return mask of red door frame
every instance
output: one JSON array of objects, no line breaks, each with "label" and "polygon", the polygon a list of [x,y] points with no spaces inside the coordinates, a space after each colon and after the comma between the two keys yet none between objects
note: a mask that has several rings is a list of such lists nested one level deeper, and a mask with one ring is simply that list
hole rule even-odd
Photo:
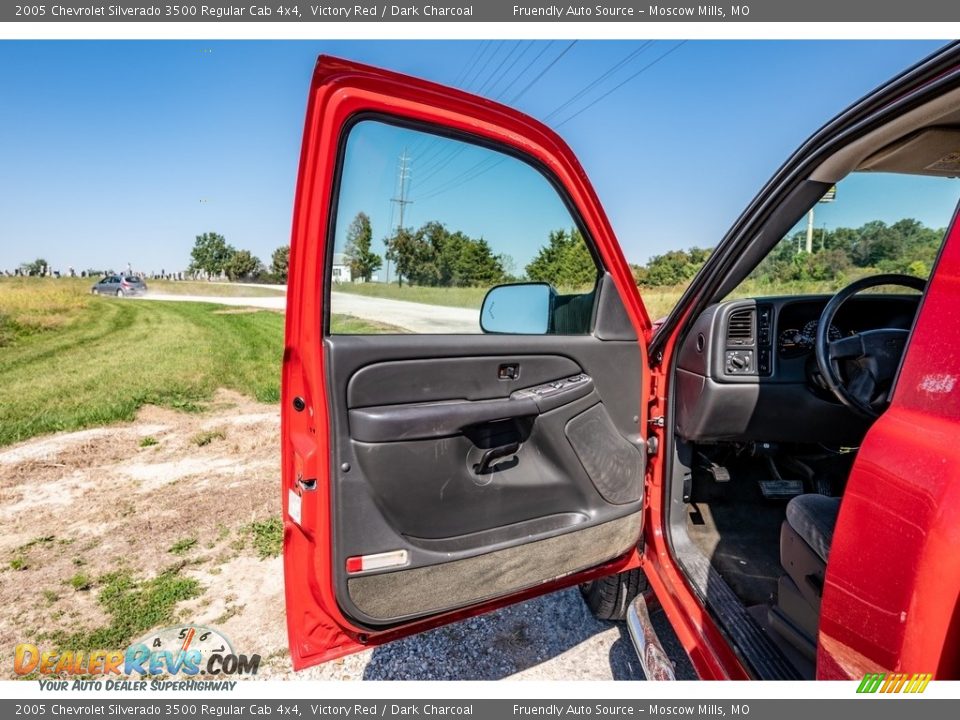
[{"label": "red door frame", "polygon": [[[602,262],[611,275],[640,340],[643,369],[647,368],[646,341],[652,326],[611,227],[582,168],[567,145],[551,129],[505,106],[422,80],[321,55],[315,70],[308,104],[294,210],[288,290],[288,302],[281,399],[282,489],[288,633],[293,666],[299,669],[520,600],[640,565],[637,551],[613,563],[492,602],[380,632],[359,628],[344,617],[337,605],[332,584],[329,462],[330,456],[328,408],[323,351],[323,324],[325,311],[324,270],[342,128],[360,113],[374,113],[463,133],[528,158],[541,166],[564,190],[580,216]],[[291,502],[301,505],[299,523],[290,518]],[[315,490],[302,490],[299,479],[315,481]],[[303,411],[294,410],[294,398],[303,398]],[[640,418],[641,427],[648,425],[646,415]],[[646,377],[640,387],[650,387]]]}]

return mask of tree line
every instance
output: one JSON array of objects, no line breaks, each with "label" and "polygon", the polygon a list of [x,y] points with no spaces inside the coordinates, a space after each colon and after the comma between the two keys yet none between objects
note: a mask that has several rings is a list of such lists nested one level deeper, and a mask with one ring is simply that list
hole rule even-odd
[{"label": "tree line", "polygon": [[[552,230],[532,260],[517,275],[510,255],[495,253],[484,238],[473,238],[460,231],[452,231],[440,222],[430,221],[417,228],[400,228],[384,240],[385,252],[383,258],[372,249],[373,231],[369,215],[360,211],[348,227],[343,254],[353,279],[370,281],[386,260],[394,263],[397,283],[442,287],[477,287],[525,280],[549,283],[559,288],[575,289],[591,286],[596,278],[596,265],[578,228]],[[928,277],[946,229],[930,228],[912,217],[889,224],[874,220],[856,228],[821,229],[814,232],[813,253],[804,252],[806,233],[803,229],[784,238],[755,270],[751,278],[766,283],[840,280],[877,272],[903,273]],[[272,253],[269,268],[249,251],[235,248],[219,233],[209,232],[196,236],[188,271],[196,275],[286,283],[289,263],[289,245],[280,246]],[[652,257],[644,265],[631,265],[638,286],[672,286],[687,283],[703,265],[713,251],[695,246],[684,250],[673,250]],[[48,263],[39,258],[18,268],[23,275],[43,274]]]},{"label": "tree line", "polygon": [[[751,274],[755,280],[770,284],[796,282],[840,280],[873,273],[902,273],[923,277],[928,277],[946,229],[929,228],[914,218],[906,218],[889,225],[882,221],[871,221],[857,228],[840,227],[833,230],[815,230],[813,238],[813,252],[805,253],[806,231],[800,230],[784,238]],[[635,280],[639,286],[669,286],[687,283],[705,263],[712,251],[704,248],[694,247],[685,250],[675,250],[651,257],[646,265],[632,265]]]},{"label": "tree line", "polygon": [[[471,237],[459,230],[452,231],[439,221],[429,221],[417,228],[398,228],[385,241],[385,259],[394,263],[397,283],[437,287],[483,287],[505,282],[524,280],[548,282],[559,287],[574,288],[592,285],[596,278],[596,266],[578,228],[551,231],[535,257],[525,266],[523,275],[515,274],[512,256],[495,253],[486,239]],[[382,258],[371,250],[372,232],[369,216],[361,212],[356,216],[348,229],[344,255],[350,265],[352,276],[369,280],[374,272],[382,267]]]}]

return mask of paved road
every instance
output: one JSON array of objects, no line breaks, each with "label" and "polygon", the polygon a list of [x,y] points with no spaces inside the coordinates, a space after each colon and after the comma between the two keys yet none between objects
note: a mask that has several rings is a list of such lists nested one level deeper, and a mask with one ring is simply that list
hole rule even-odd
[{"label": "paved road", "polygon": [[[478,310],[433,305],[358,295],[350,293],[331,292],[331,308],[334,313],[349,315],[362,319],[387,323],[417,333],[480,333]],[[179,295],[150,292],[138,299],[162,301],[207,302],[231,306],[254,307],[276,310],[285,310],[286,296],[240,297],[189,295]]]},{"label": "paved road", "polygon": [[395,325],[416,333],[480,333],[479,310],[432,305],[338,292],[331,292],[331,308],[332,312]]}]

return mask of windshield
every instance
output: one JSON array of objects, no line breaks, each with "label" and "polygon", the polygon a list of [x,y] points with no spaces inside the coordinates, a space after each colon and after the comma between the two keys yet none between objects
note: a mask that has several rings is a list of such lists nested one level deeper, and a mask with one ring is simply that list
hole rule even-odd
[{"label": "windshield", "polygon": [[960,196],[960,184],[953,178],[880,173],[855,173],[829,191],[820,202],[793,227],[730,296],[730,298],[783,295],[832,294],[860,277],[884,273],[902,273],[926,279],[929,275]]}]

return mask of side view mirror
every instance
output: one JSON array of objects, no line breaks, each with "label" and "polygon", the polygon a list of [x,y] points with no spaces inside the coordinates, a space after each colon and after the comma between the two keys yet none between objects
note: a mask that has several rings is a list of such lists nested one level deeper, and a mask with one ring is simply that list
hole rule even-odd
[{"label": "side view mirror", "polygon": [[549,330],[550,319],[555,292],[551,286],[545,283],[518,283],[495,286],[488,291],[481,306],[480,323],[481,329],[486,333],[515,334],[546,334]]}]

